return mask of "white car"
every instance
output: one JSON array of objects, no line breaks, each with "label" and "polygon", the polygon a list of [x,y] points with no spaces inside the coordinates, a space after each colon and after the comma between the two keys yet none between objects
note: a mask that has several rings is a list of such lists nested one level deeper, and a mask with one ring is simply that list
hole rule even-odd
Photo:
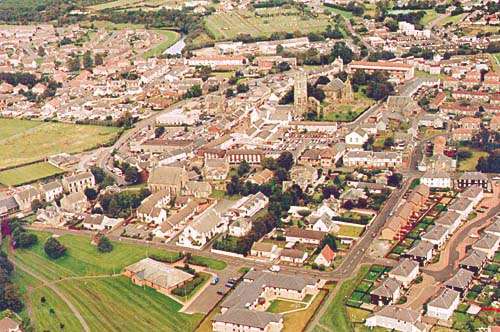
[{"label": "white car", "polygon": [[278,265],[274,265],[272,266],[268,269],[272,272],[279,272],[280,270],[280,266]]}]

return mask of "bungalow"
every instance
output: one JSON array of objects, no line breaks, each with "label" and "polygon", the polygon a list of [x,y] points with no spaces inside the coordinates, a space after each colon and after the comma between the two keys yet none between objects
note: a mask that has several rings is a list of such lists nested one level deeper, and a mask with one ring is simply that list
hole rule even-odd
[{"label": "bungalow", "polygon": [[280,261],[297,265],[301,265],[304,263],[308,256],[307,252],[297,249],[282,249],[280,255]]},{"label": "bungalow", "polygon": [[460,302],[460,293],[454,290],[447,288],[443,288],[437,296],[427,304],[427,311],[426,315],[430,317],[436,318],[442,320],[449,320],[453,313],[457,308]]},{"label": "bungalow", "polygon": [[255,257],[262,258],[272,261],[279,257],[279,251],[277,245],[270,243],[260,242],[256,242],[252,245],[250,254]]},{"label": "bungalow", "polygon": [[463,219],[466,219],[471,212],[473,211],[474,205],[473,201],[467,198],[463,198],[459,197],[454,200],[448,207],[448,211],[453,211],[461,215]]},{"label": "bungalow", "polygon": [[345,143],[352,146],[357,146],[361,147],[364,143],[368,141],[368,135],[365,131],[360,128],[357,128],[345,136]]},{"label": "bungalow", "polygon": [[107,230],[111,230],[115,227],[120,223],[119,219],[110,218],[104,215],[100,214],[92,214],[94,215],[89,215],[84,219],[83,224],[82,224],[85,229],[92,230],[102,231]]},{"label": "bungalow", "polygon": [[489,234],[500,237],[500,217],[497,217],[495,221],[489,226],[484,229],[485,234]]},{"label": "bungalow", "polygon": [[487,233],[485,233],[477,242],[472,245],[472,248],[483,252],[486,253],[487,256],[490,260],[495,254],[495,253],[499,246],[500,242],[500,237],[498,236]]},{"label": "bungalow", "polygon": [[291,227],[285,231],[286,242],[293,243],[297,243],[297,242],[305,244],[319,245],[322,240],[325,237],[326,233],[318,231],[312,230],[302,229],[295,227]]},{"label": "bungalow", "polygon": [[222,215],[213,208],[209,208],[204,212],[196,217],[195,218],[192,223],[185,228],[180,235],[178,241],[178,245],[194,248],[201,248],[216,235],[226,232],[228,227],[226,218],[221,216]]},{"label": "bungalow", "polygon": [[312,222],[312,230],[321,232],[325,232],[338,231],[339,227],[339,226],[334,223],[331,217],[329,217],[326,213],[318,217],[316,215],[312,215],[307,218],[307,219],[311,224]]},{"label": "bungalow", "polygon": [[433,244],[434,245],[436,249],[440,249],[445,243],[448,237],[449,233],[449,229],[446,227],[439,225],[433,225],[430,229],[425,232],[421,237],[421,239],[428,242]]},{"label": "bungalow", "polygon": [[483,198],[484,196],[483,188],[478,185],[474,185],[469,187],[466,190],[460,194],[460,197],[468,199],[472,201],[474,206],[477,206]]},{"label": "bungalow", "polygon": [[370,295],[371,297],[371,303],[378,306],[394,304],[399,298],[401,294],[402,283],[396,279],[390,278],[386,278],[378,287],[371,291]]},{"label": "bungalow", "polygon": [[468,270],[472,272],[477,276],[480,272],[486,263],[488,258],[486,253],[482,251],[478,250],[471,250],[469,254],[459,262],[459,267]]},{"label": "bungalow", "polygon": [[221,314],[216,315],[212,322],[212,328],[213,332],[245,331],[281,331],[283,328],[283,316],[279,314],[276,314],[263,311],[256,311],[236,308],[228,310]]},{"label": "bungalow", "polygon": [[368,327],[382,327],[391,330],[406,332],[426,332],[427,328],[421,321],[421,315],[419,312],[408,309],[391,305],[389,306],[385,306],[379,311],[370,316],[366,319],[365,324]]},{"label": "bungalow", "polygon": [[432,258],[434,250],[434,246],[432,243],[425,241],[419,241],[416,245],[409,250],[404,256],[411,259],[415,260],[419,262],[421,266],[425,265],[425,263],[429,262]]},{"label": "bungalow", "polygon": [[331,248],[329,245],[325,245],[314,261],[314,263],[318,265],[319,266],[330,267],[333,262],[335,257],[335,253]]},{"label": "bungalow", "polygon": [[462,215],[454,211],[446,211],[445,213],[441,215],[438,219],[434,220],[436,225],[440,225],[448,228],[450,234],[454,233],[454,232],[459,226],[462,220],[464,219]]},{"label": "bungalow", "polygon": [[455,291],[459,292],[461,296],[464,296],[470,286],[474,276],[474,273],[468,270],[461,268],[451,278],[444,282],[444,286]]},{"label": "bungalow", "polygon": [[413,260],[408,259],[404,259],[399,262],[399,264],[391,270],[388,274],[389,277],[397,280],[402,283],[403,287],[408,288],[411,283],[416,279],[419,273],[419,263]]},{"label": "bungalow", "polygon": [[237,201],[229,211],[233,213],[237,216],[244,217],[253,217],[257,213],[263,209],[268,205],[269,201],[268,197],[261,192],[252,195],[246,196]]},{"label": "bungalow", "polygon": [[152,288],[161,293],[166,295],[170,294],[171,290],[186,283],[187,281],[192,280],[194,276],[180,269],[169,266],[168,264],[156,261],[150,258],[144,258],[138,262],[126,267],[124,270],[123,275],[131,279],[134,284],[141,286],[147,286]]}]

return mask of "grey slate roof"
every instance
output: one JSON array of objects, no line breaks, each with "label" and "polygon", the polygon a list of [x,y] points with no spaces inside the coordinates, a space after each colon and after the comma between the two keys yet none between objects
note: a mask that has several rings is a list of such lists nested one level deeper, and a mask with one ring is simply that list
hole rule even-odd
[{"label": "grey slate roof", "polygon": [[462,289],[466,289],[472,280],[474,274],[470,271],[463,268],[459,269],[455,275],[443,283],[446,287]]},{"label": "grey slate roof", "polygon": [[244,309],[235,308],[231,308],[224,313],[215,316],[214,321],[217,322],[232,323],[230,324],[249,326],[261,329],[265,329],[267,325],[272,322],[278,323],[282,319],[282,315],[261,311],[255,311]]},{"label": "grey slate roof", "polygon": [[439,294],[439,295],[428,303],[428,306],[431,306],[445,309],[449,309],[456,300],[456,299],[460,297],[460,293],[454,290],[448,288],[444,288]]},{"label": "grey slate roof", "polygon": [[413,260],[409,259],[404,259],[400,261],[401,262],[388,273],[391,275],[404,277],[408,277],[413,270],[420,265],[419,264],[419,263]]},{"label": "grey slate roof", "polygon": [[376,288],[372,291],[371,292],[372,295],[375,295],[388,298],[392,298],[397,290],[398,289],[402,286],[401,282],[393,278],[388,278],[383,281],[381,285]]}]

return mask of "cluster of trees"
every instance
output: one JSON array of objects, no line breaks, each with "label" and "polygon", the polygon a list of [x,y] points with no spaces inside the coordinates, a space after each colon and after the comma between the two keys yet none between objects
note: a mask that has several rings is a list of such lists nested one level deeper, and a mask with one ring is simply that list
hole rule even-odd
[{"label": "cluster of trees", "polygon": [[143,188],[138,191],[124,191],[117,193],[109,193],[99,196],[99,202],[102,208],[103,213],[109,217],[119,218],[125,218],[129,216],[133,210],[140,206],[141,202],[152,193],[147,188]]},{"label": "cluster of trees", "polygon": [[123,11],[111,10],[105,10],[95,19],[110,21],[114,23],[121,23],[144,24],[148,28],[177,28],[182,32],[186,34],[202,28],[202,16],[198,15],[187,9],[179,10],[173,10],[163,8],[157,11],[131,10]]},{"label": "cluster of trees", "polygon": [[11,280],[12,274],[14,267],[12,263],[9,260],[6,254],[2,251],[0,251],[0,311],[5,311],[3,310],[9,309],[15,312],[19,312],[25,307],[21,299],[21,296],[17,288]]},{"label": "cluster of trees", "polygon": [[60,243],[57,239],[53,237],[49,237],[45,243],[44,246],[44,250],[48,257],[52,259],[57,259],[65,255],[67,249],[64,245]]},{"label": "cluster of trees", "polygon": [[490,173],[500,173],[500,152],[496,151],[490,153],[487,157],[480,157],[477,164],[476,169],[481,172]]},{"label": "cluster of trees", "polygon": [[421,19],[425,16],[425,11],[413,11],[409,12],[405,12],[396,14],[389,14],[388,17],[392,17],[395,21],[400,22],[404,21],[415,25],[416,28],[420,29],[423,27],[420,23]]},{"label": "cluster of trees", "polygon": [[[26,24],[30,22],[45,22],[57,20],[59,22],[63,19],[67,20],[69,19],[64,17],[72,10],[77,8],[76,1],[58,0],[46,0],[42,1],[36,1],[36,3],[32,1],[12,1],[1,3],[0,10],[0,21],[13,23]],[[81,3],[86,0],[77,0]]]},{"label": "cluster of trees", "polygon": [[113,178],[105,173],[105,171],[101,168],[96,166],[92,166],[90,170],[91,170],[91,172],[94,176],[96,182],[99,186],[100,189],[105,188],[114,184],[115,182]]},{"label": "cluster of trees", "polygon": [[368,58],[368,61],[373,61],[373,62],[381,60],[389,60],[395,58],[395,56],[393,52],[389,51],[380,51],[371,53],[370,54]]},{"label": "cluster of trees", "polygon": [[192,86],[191,86],[188,91],[184,94],[184,98],[195,98],[201,96],[203,92],[201,86],[197,84]]},{"label": "cluster of trees", "polygon": [[412,56],[416,57],[420,57],[428,60],[433,58],[434,54],[432,50],[416,46],[412,46],[404,55],[403,53],[403,57],[408,57]]},{"label": "cluster of trees", "polygon": [[12,218],[8,224],[11,234],[13,241],[13,246],[16,248],[29,248],[36,244],[38,240],[37,236],[33,233],[29,232],[25,229],[23,224],[20,220],[16,218]]},{"label": "cluster of trees", "polygon": [[82,69],[88,70],[92,69],[96,65],[102,65],[104,61],[103,54],[96,54],[94,57],[89,49],[81,56],[77,54],[71,54],[67,61],[66,65],[67,65],[69,71],[73,72],[77,72]]},{"label": "cluster of trees", "polygon": [[116,159],[113,164],[115,165],[113,166],[118,168],[123,172],[125,180],[127,183],[134,184],[138,183],[140,179],[139,173],[137,167],[133,166],[126,162],[118,162]]},{"label": "cluster of trees", "polygon": [[360,86],[366,86],[365,92],[368,97],[377,100],[382,100],[386,98],[390,95],[394,94],[394,87],[392,83],[388,82],[388,74],[381,72],[376,72],[372,74],[368,74],[361,70],[356,70],[353,75],[352,83],[353,91],[358,91]]},{"label": "cluster of trees", "polygon": [[325,6],[351,12],[353,15],[358,16],[362,16],[364,13],[364,8],[355,2],[351,1],[345,6],[329,3],[324,3]]},{"label": "cluster of trees", "polygon": [[0,82],[5,82],[11,85],[16,86],[20,84],[27,86],[28,88],[32,88],[35,85],[40,82],[35,75],[25,72],[0,72]]},{"label": "cluster of trees", "polygon": [[106,253],[110,252],[113,250],[113,246],[110,240],[105,236],[101,236],[99,239],[97,246],[99,252]]},{"label": "cluster of trees", "polygon": [[191,280],[188,281],[181,286],[176,287],[172,290],[172,294],[176,295],[180,297],[188,296],[201,284],[205,281],[205,277],[198,275],[200,274],[195,274],[195,277]]},{"label": "cluster of trees", "polygon": [[286,4],[290,4],[294,2],[293,1],[287,0],[266,0],[268,1],[257,2],[259,3],[254,3],[253,6],[255,8],[265,8],[280,7]]}]

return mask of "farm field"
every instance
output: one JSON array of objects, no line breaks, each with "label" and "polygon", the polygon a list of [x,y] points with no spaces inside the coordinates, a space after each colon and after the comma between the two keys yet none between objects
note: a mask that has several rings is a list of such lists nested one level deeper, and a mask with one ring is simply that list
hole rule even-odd
[{"label": "farm field", "polygon": [[[114,250],[110,253],[99,253],[95,247],[91,245],[89,236],[64,235],[58,239],[68,248],[67,255],[55,261],[48,258],[43,249],[43,244],[50,234],[38,231],[39,243],[31,249],[16,250],[14,254],[16,263],[29,268],[38,278],[31,276],[24,271],[16,270],[15,279],[29,306],[30,316],[36,331],[59,330],[62,322],[65,331],[82,331],[81,325],[71,312],[66,304],[56,293],[44,286],[44,282],[52,282],[77,309],[92,331],[121,331],[131,329],[135,331],[180,331],[193,330],[202,316],[178,313],[181,305],[172,299],[149,288],[136,286],[127,278],[119,274],[124,267],[152,254],[160,255],[164,257],[176,257],[178,253],[140,246],[113,242]],[[46,301],[41,300],[42,295]],[[27,310],[22,314],[27,315]]]},{"label": "farm field", "polygon": [[47,122],[13,119],[0,119],[0,145],[2,145],[0,152],[0,169],[40,160],[51,155],[64,152],[69,153],[77,153],[110,143],[119,135],[121,129],[113,127],[68,124],[64,123]]},{"label": "farm field", "polygon": [[55,175],[64,173],[64,171],[46,162],[37,163],[28,165],[2,171],[0,171],[0,184],[11,186],[16,186],[24,184],[33,182],[37,180],[49,177]]},{"label": "farm field", "polygon": [[173,7],[181,5],[186,1],[182,0],[120,0],[116,0],[114,1],[110,1],[95,5],[88,6],[87,9],[94,12],[105,10],[119,10],[132,9],[153,10],[157,10],[163,7]]},{"label": "farm field", "polygon": [[306,14],[301,14],[297,9],[271,8],[258,9],[253,12],[246,10],[240,10],[227,13],[220,13],[211,15],[205,19],[205,26],[207,31],[217,40],[230,39],[234,38],[240,34],[248,34],[254,37],[268,37],[275,32],[290,32],[299,31],[303,33],[316,32],[323,32],[329,24],[329,18],[325,15],[321,14],[316,17]]}]

